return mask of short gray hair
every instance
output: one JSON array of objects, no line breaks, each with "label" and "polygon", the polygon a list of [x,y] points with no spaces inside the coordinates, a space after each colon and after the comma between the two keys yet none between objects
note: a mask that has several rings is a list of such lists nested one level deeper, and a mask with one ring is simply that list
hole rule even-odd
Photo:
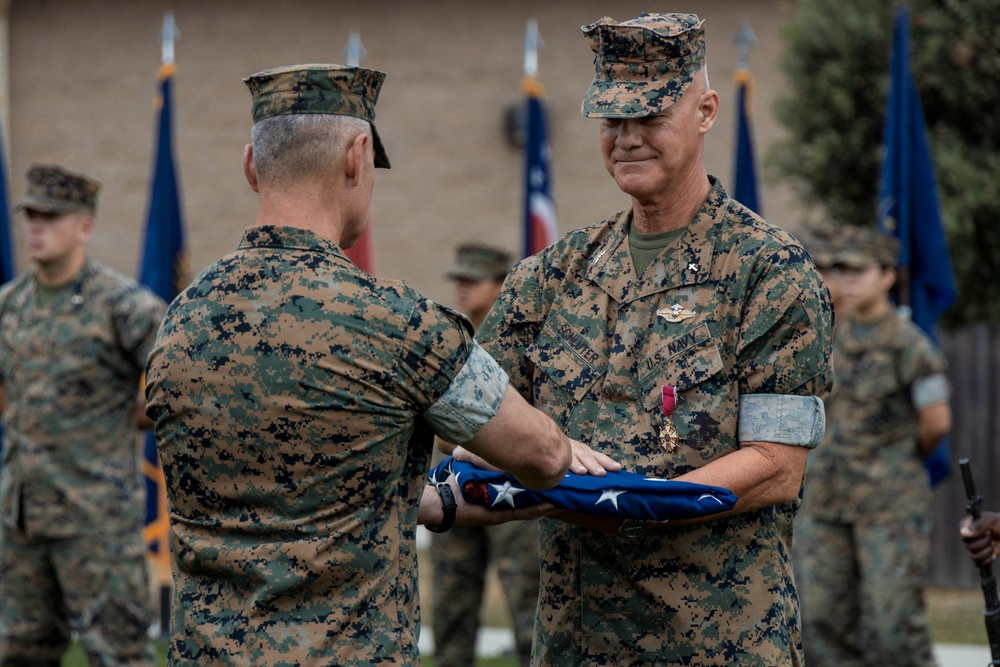
[{"label": "short gray hair", "polygon": [[361,134],[373,135],[369,121],[351,116],[326,114],[286,114],[263,119],[254,125],[251,132],[254,164],[259,182],[269,185],[288,185],[321,172],[342,157],[348,144]]}]

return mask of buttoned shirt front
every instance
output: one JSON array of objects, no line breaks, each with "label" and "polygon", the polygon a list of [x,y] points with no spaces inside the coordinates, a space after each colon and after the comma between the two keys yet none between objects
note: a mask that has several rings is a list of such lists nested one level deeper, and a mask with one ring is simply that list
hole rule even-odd
[{"label": "buttoned shirt front", "polygon": [[[742,403],[748,397],[761,398],[770,426],[756,434],[782,437],[780,409],[789,395],[808,413],[829,388],[830,312],[827,292],[802,246],[731,199],[716,181],[709,196],[685,232],[672,241],[640,277],[634,274],[627,241],[631,212],[625,211],[601,223],[572,232],[546,250],[516,265],[479,335],[481,342],[508,372],[515,387],[573,437],[621,462],[626,470],[672,479],[738,449]],[[542,531],[542,589],[536,635],[538,665],[596,664],[639,665],[680,663],[705,665],[792,664],[799,655],[798,613],[789,559],[791,524],[796,502],[695,525],[660,528],[628,540],[544,519]],[[675,388],[679,399],[671,419],[679,434],[675,450],[664,446],[663,386]]]},{"label": "buttoned shirt front", "polygon": [[115,271],[88,259],[77,278],[46,307],[37,305],[35,272],[24,273],[0,291],[0,378],[7,393],[4,418],[4,462],[0,479],[0,509],[9,527],[21,526],[27,536],[54,538],[141,530],[145,493],[138,468],[135,413],[142,373],[165,307],[153,293]]}]

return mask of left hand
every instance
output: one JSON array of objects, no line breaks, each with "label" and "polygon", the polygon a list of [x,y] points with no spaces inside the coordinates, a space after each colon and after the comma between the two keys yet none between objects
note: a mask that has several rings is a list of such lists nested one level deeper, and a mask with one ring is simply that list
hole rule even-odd
[{"label": "left hand", "polygon": [[[557,511],[556,506],[548,502],[524,508],[504,510],[493,510],[483,505],[466,502],[461,494],[456,477],[452,474],[445,480],[451,487],[457,504],[455,526],[480,526],[497,525],[518,520],[529,520],[548,516]],[[428,484],[424,487],[418,511],[418,525],[438,525],[443,517],[442,503],[439,493],[433,485]]]},{"label": "left hand", "polygon": [[[607,471],[618,471],[622,469],[622,465],[606,455],[596,451],[576,440],[569,438],[573,459],[569,469],[573,474],[590,474],[596,476],[605,476]],[[457,446],[452,453],[456,460],[472,464],[481,469],[499,472],[501,471],[480,457],[461,446]]]}]

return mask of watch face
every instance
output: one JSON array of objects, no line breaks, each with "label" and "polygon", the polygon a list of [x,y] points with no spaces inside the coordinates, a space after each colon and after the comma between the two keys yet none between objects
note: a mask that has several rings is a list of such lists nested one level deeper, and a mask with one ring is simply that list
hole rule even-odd
[{"label": "watch face", "polygon": [[622,536],[629,537],[635,537],[643,533],[647,526],[647,522],[639,519],[627,519],[622,521],[619,527],[619,532]]}]

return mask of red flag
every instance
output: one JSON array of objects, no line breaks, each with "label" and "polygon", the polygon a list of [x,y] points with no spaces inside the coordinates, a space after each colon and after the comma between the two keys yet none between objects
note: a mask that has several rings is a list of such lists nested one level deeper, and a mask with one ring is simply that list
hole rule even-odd
[{"label": "red flag", "polygon": [[528,128],[525,146],[525,183],[523,249],[524,257],[539,252],[556,241],[556,215],[554,202],[551,196],[550,169],[551,148],[547,136],[545,111],[541,98],[543,90],[540,84],[533,76],[527,75],[523,87],[527,95],[526,106],[526,115]]},{"label": "red flag", "polygon": [[371,225],[369,225],[351,248],[345,250],[346,256],[357,266],[364,271],[373,276],[375,275],[374,254],[373,249]]}]

